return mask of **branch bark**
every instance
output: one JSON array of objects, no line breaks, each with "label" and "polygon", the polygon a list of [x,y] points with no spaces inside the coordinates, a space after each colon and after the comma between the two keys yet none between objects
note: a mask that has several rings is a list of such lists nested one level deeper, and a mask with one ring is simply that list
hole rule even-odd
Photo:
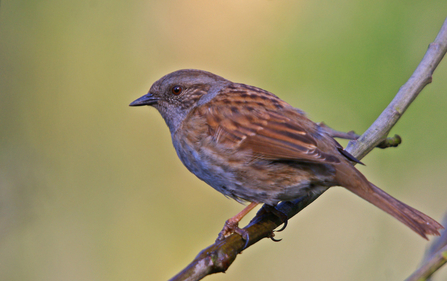
[{"label": "branch bark", "polygon": [[[447,50],[447,19],[446,19],[434,42],[430,44],[424,57],[410,78],[400,89],[393,100],[366,132],[356,140],[350,141],[346,149],[351,154],[360,160],[362,158],[386,138],[391,129],[397,122],[402,115],[426,85],[432,82],[432,76],[434,71],[444,56]],[[201,251],[193,261],[184,269],[170,280],[172,281],[187,280],[199,280],[210,274],[220,272],[225,272],[236,258],[239,253],[243,250],[246,243],[240,235],[234,234],[221,241],[218,241],[214,244]],[[264,212],[262,208],[250,223],[244,229],[248,231],[250,240],[248,241],[247,248],[263,238],[272,238],[273,230],[283,223],[280,220],[269,212]],[[290,202],[282,202],[276,208],[283,213],[286,214],[289,219],[295,215],[324,193],[326,189],[322,189],[306,197]]]},{"label": "branch bark", "polygon": [[[419,268],[411,275],[404,281],[421,281],[425,280],[427,281],[431,280],[431,275],[446,263],[447,263],[447,232],[445,229],[441,232],[441,236],[435,238],[431,242],[427,250]],[[447,213],[443,217],[442,225],[447,225]]]}]

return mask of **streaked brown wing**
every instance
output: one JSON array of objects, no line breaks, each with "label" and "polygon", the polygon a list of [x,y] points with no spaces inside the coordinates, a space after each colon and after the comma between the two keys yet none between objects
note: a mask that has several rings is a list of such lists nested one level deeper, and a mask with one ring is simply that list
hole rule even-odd
[{"label": "streaked brown wing", "polygon": [[255,156],[261,158],[269,160],[287,160],[320,163],[339,163],[340,161],[337,157],[323,152],[318,149],[316,140],[310,135],[298,124],[287,117],[273,111],[261,110],[244,111],[240,109],[235,113],[224,107],[208,108],[207,113],[207,118],[210,128],[210,132],[213,136],[215,141],[224,145],[231,149],[242,150],[251,150]]}]

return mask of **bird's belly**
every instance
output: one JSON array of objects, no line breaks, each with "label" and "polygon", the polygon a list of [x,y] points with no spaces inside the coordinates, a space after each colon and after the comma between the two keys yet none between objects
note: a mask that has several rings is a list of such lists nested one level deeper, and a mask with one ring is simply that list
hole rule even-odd
[{"label": "bird's belly", "polygon": [[237,188],[237,186],[242,186],[244,183],[237,179],[237,168],[231,166],[227,164],[228,160],[221,157],[217,154],[207,150],[206,148],[202,147],[198,150],[183,143],[182,149],[176,149],[178,156],[187,169],[199,178],[226,196],[238,200],[242,199],[248,201],[243,195],[244,191]]},{"label": "bird's belly", "polygon": [[243,156],[239,153],[217,153],[208,146],[192,147],[183,142],[181,150],[176,147],[177,154],[185,166],[194,174],[199,178],[226,196],[234,199],[238,201],[245,201],[263,203],[273,205],[281,201],[286,201],[295,199],[306,195],[317,188],[327,188],[330,184],[314,179],[315,169],[312,165],[302,164],[300,167],[286,163],[276,163],[247,156]]}]

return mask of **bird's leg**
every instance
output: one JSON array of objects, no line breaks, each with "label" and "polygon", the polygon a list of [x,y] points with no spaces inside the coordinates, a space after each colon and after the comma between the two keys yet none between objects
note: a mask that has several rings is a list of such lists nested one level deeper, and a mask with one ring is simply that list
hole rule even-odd
[{"label": "bird's leg", "polygon": [[238,214],[231,218],[226,221],[224,226],[222,230],[219,234],[217,240],[222,240],[230,235],[234,233],[236,233],[242,236],[244,240],[248,243],[248,232],[238,227],[239,221],[253,209],[260,203],[256,203],[252,202],[240,212]]}]

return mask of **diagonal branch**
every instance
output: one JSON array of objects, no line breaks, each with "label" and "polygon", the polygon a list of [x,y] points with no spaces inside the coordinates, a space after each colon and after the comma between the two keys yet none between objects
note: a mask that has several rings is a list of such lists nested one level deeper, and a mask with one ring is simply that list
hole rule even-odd
[{"label": "diagonal branch", "polygon": [[[366,132],[356,140],[352,140],[348,145],[346,150],[358,159],[362,158],[387,137],[389,132],[409,106],[427,84],[431,83],[432,79],[432,74],[444,56],[447,50],[447,18],[434,42],[430,44],[424,57],[409,80],[402,86],[393,100]],[[245,241],[238,234],[233,234],[225,239],[216,243],[201,251],[195,259],[183,270],[171,279],[171,281],[186,280],[199,280],[210,274],[220,272],[225,272],[235,259],[240,252],[244,249]],[[265,237],[272,238],[272,231],[282,224],[279,218],[268,212],[263,212],[261,209],[252,221],[244,228],[249,234],[248,247]],[[323,188],[305,197],[291,202],[283,202],[276,207],[277,209],[291,218],[321,195],[326,189]]]},{"label": "diagonal branch", "polygon": [[446,19],[434,42],[430,44],[424,57],[408,81],[401,87],[393,100],[364,134],[360,138],[349,143],[346,150],[358,158],[362,158],[386,137],[391,129],[426,85],[432,82],[432,77],[433,73],[447,51],[447,19]]}]

